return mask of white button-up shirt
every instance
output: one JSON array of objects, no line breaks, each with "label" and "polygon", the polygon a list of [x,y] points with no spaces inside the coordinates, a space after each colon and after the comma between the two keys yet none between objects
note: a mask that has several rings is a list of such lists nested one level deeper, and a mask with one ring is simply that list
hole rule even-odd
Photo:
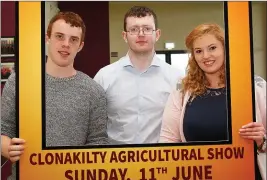
[{"label": "white button-up shirt", "polygon": [[107,97],[108,113],[108,134],[112,144],[131,144],[154,143],[158,143],[161,126],[162,117],[166,101],[171,91],[176,88],[177,83],[179,79],[184,76],[183,71],[175,68],[165,62],[161,61],[155,54],[151,64],[147,70],[143,72],[138,71],[132,64],[128,55],[127,55],[116,62],[100,69],[94,78],[94,80],[100,84],[104,88]]}]

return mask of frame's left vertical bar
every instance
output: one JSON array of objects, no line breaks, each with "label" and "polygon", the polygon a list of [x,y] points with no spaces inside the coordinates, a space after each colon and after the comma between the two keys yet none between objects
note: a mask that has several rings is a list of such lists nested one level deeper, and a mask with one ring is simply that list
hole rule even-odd
[{"label": "frame's left vertical bar", "polygon": [[19,94],[18,101],[18,125],[19,123],[18,130],[19,132],[18,137],[26,140],[26,148],[19,161],[18,176],[19,180],[30,180],[36,172],[32,170],[33,168],[29,160],[29,156],[31,152],[42,148],[42,144],[40,142],[42,138],[40,132],[42,119],[42,72],[42,48],[44,45],[42,34],[42,17],[41,19],[42,9],[41,2],[19,2],[18,10],[19,34],[19,41],[18,46],[19,50],[18,73],[19,78],[17,81],[18,86],[17,93]]}]

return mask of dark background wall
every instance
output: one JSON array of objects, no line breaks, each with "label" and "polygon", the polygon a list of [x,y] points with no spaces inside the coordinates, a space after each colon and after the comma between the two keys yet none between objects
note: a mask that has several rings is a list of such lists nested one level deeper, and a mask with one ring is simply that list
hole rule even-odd
[{"label": "dark background wall", "polygon": [[1,2],[1,36],[15,36],[15,6],[15,2]]},{"label": "dark background wall", "polygon": [[[15,36],[15,15],[16,17],[15,10],[15,2],[1,2],[1,37],[8,36]],[[2,91],[4,84],[5,83],[1,83],[1,93]]]},{"label": "dark background wall", "polygon": [[104,1],[94,2],[87,1],[81,2],[68,2],[58,1],[58,8],[62,11],[72,11],[80,15],[84,21],[87,29],[85,39],[85,44],[83,50],[79,53],[77,55],[74,63],[74,67],[79,70],[87,74],[93,78],[99,69],[109,64],[110,64],[109,45],[109,2],[102,2]]}]

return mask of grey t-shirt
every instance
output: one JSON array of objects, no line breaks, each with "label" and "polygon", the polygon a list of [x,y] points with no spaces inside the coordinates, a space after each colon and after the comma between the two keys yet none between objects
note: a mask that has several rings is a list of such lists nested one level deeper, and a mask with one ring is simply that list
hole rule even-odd
[{"label": "grey t-shirt", "polygon": [[[75,76],[66,78],[56,78],[46,74],[46,142],[46,146],[80,146],[89,145],[108,144],[107,127],[107,102],[103,88],[87,75],[79,71],[78,70]],[[1,134],[5,135],[11,138],[16,137],[16,110],[15,105],[16,101],[15,90],[15,72],[9,78],[4,87],[1,102]],[[32,121],[37,121],[34,119],[29,119],[29,123]]]}]

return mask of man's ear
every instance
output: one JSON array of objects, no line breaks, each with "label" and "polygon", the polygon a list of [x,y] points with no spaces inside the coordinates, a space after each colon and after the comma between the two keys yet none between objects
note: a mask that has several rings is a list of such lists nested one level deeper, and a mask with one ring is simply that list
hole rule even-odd
[{"label": "man's ear", "polygon": [[83,41],[80,45],[79,49],[78,50],[79,53],[83,48],[84,46],[84,43]]},{"label": "man's ear", "polygon": [[122,36],[125,42],[127,43],[128,42],[127,39],[127,34],[124,30],[122,33]]},{"label": "man's ear", "polygon": [[157,29],[156,34],[156,41],[158,41],[161,35],[161,30],[159,29]]},{"label": "man's ear", "polygon": [[49,36],[46,34],[45,40],[47,45],[48,43],[49,45],[49,40],[50,40]]}]

